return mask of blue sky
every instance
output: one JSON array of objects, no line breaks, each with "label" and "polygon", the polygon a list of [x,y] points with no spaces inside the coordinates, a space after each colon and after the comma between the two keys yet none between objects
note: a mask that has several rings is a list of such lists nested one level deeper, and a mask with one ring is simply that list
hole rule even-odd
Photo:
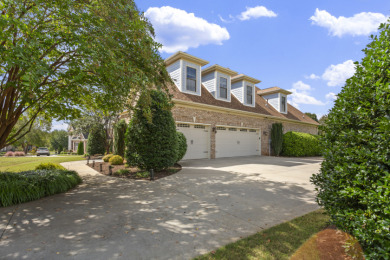
[{"label": "blue sky", "polygon": [[[242,0],[238,1],[226,0],[199,0],[195,1],[173,0],[135,0],[138,7],[152,23],[156,32],[156,40],[164,45],[160,55],[165,58],[180,50],[209,61],[209,65],[218,64],[263,81],[257,85],[260,89],[276,86],[293,91],[289,98],[289,102],[304,112],[312,112],[320,116],[327,114],[346,79],[354,74],[354,61],[360,61],[363,57],[362,49],[370,42],[369,36],[376,33],[379,23],[387,20],[390,15],[390,0],[304,0],[298,1]],[[56,124],[55,129],[64,127]]]}]

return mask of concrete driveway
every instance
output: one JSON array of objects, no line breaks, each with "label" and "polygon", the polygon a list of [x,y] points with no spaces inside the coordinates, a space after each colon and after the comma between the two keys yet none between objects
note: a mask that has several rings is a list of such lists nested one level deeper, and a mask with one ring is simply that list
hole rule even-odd
[{"label": "concrete driveway", "polygon": [[65,194],[60,194],[12,207],[0,208],[0,259],[190,259],[195,256],[208,252],[228,243],[274,225],[305,214],[318,208],[314,201],[315,194],[308,178],[319,170],[321,158],[296,159],[292,158],[257,157],[244,157],[209,160],[196,160],[182,162],[183,170],[179,173],[154,182],[126,180],[103,176],[93,171],[82,162],[74,162],[65,164],[67,168],[78,169],[84,180],[83,184]]}]

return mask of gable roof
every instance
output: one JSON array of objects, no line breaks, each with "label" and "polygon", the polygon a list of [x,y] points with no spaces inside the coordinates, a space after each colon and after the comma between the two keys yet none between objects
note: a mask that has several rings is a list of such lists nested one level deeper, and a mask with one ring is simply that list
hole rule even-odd
[{"label": "gable roof", "polygon": [[286,94],[288,95],[293,93],[291,92],[286,90],[275,86],[276,87],[272,87],[260,90],[257,91],[257,94],[263,96],[263,95],[267,95],[277,93],[281,92],[280,93]]},{"label": "gable roof", "polygon": [[231,96],[231,102],[228,102],[215,99],[214,96],[202,85],[201,96],[194,95],[181,92],[175,85],[169,87],[169,91],[173,96],[174,99],[182,100],[214,106],[244,111],[256,113],[264,116],[268,116],[277,117],[283,119],[295,120],[296,121],[316,125],[320,125],[318,123],[288,103],[288,113],[284,114],[280,113],[274,108],[262,97],[258,95],[255,95],[255,100],[256,106],[252,107],[243,105],[232,93]]}]

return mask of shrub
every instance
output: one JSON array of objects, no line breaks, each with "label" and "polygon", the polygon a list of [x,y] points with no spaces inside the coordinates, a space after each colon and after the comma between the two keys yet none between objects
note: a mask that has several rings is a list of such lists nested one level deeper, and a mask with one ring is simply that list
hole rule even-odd
[{"label": "shrub", "polygon": [[112,174],[119,176],[127,175],[131,173],[131,171],[127,169],[121,169],[117,171]]},{"label": "shrub", "polygon": [[[138,166],[139,168],[148,170],[153,169],[157,171],[167,168],[175,163],[177,158],[177,145],[176,126],[171,111],[172,104],[165,93],[154,89],[150,94],[150,103],[147,94],[141,95],[126,133],[126,140],[127,144],[126,159],[129,164]],[[148,106],[144,104],[149,104]]]},{"label": "shrub", "polygon": [[282,123],[273,123],[271,129],[271,144],[272,150],[274,155],[279,156],[282,150],[283,144],[283,127]]},{"label": "shrub", "polygon": [[125,147],[125,137],[127,126],[126,122],[122,119],[115,125],[114,132],[114,154],[117,155],[124,157]]},{"label": "shrub", "polygon": [[106,155],[102,158],[104,162],[109,162],[110,158],[111,158],[115,155],[111,154],[108,154]]},{"label": "shrub", "polygon": [[77,155],[83,155],[84,153],[84,142],[81,142],[78,144]]},{"label": "shrub", "polygon": [[150,172],[148,171],[140,171],[142,172],[137,172],[136,175],[137,178],[148,178],[150,176]]},{"label": "shrub", "polygon": [[186,138],[184,134],[180,132],[176,132],[177,138],[177,152],[176,150],[177,155],[176,162],[180,161],[185,155],[187,151],[187,142]]},{"label": "shrub", "polygon": [[105,148],[106,136],[103,125],[99,124],[98,124],[94,126],[93,126],[89,133],[87,145],[87,152],[92,155],[99,154],[104,154],[105,152]]},{"label": "shrub", "polygon": [[15,152],[9,151],[7,152],[6,152],[4,156],[9,157],[15,156],[14,153]]},{"label": "shrub", "polygon": [[23,152],[15,152],[15,154],[13,155],[18,156],[25,156],[25,153]]},{"label": "shrub", "polygon": [[122,165],[123,163],[123,159],[122,157],[118,155],[116,155],[112,156],[109,160],[109,163],[112,165]]},{"label": "shrub", "polygon": [[64,192],[74,187],[82,181],[78,174],[74,171],[62,170],[37,170],[33,171],[28,171],[16,173],[10,172],[0,172],[0,206],[4,207],[38,199],[42,197],[59,193]]},{"label": "shrub", "polygon": [[285,156],[301,157],[302,156],[317,156],[321,155],[321,149],[319,136],[306,133],[294,132],[287,132],[283,137],[283,142],[282,155]]},{"label": "shrub", "polygon": [[35,167],[35,170],[56,170],[54,169],[66,170],[66,168],[59,164],[55,163],[50,163],[50,162],[48,163],[42,163]]},{"label": "shrub", "polygon": [[390,69],[390,24],[381,24],[379,36],[372,37],[372,41],[364,51],[366,56],[361,63],[357,63],[355,75],[348,79],[329,114],[323,130],[324,160],[319,174],[313,175],[312,182],[316,185],[318,203],[326,209],[335,225],[341,229],[346,230],[358,239],[364,250],[366,259],[389,259],[390,237],[390,172]]}]

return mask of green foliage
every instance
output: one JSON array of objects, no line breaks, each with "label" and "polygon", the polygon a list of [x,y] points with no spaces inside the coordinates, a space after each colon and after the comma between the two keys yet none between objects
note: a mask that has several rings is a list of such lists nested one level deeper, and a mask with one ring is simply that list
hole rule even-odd
[{"label": "green foliage", "polygon": [[113,154],[108,154],[106,155],[102,158],[104,162],[109,162],[109,160],[115,155]]},{"label": "green foliage", "polygon": [[[57,1],[35,0],[33,1],[1,1],[0,29],[0,96],[4,105],[0,111],[0,118],[5,119],[0,121],[0,149],[19,136],[23,131],[10,138],[10,126],[14,125],[23,111],[28,110],[33,122],[37,116],[41,114],[48,118],[66,119],[77,116],[86,108],[99,108],[105,111],[122,112],[129,98],[155,85],[162,86],[171,81],[159,52],[160,44],[154,41],[154,29],[145,16],[140,13],[133,0],[113,0],[83,1],[65,0]],[[28,129],[29,123],[19,129]]]},{"label": "green foliage", "polygon": [[81,141],[78,145],[77,154],[78,155],[83,155],[84,153],[84,142]]},{"label": "green foliage", "polygon": [[115,125],[114,132],[114,154],[124,157],[125,149],[125,137],[127,126],[126,122],[122,119]]},{"label": "green foliage", "polygon": [[118,155],[116,155],[112,156],[109,160],[109,163],[112,165],[123,165],[123,161],[124,161],[123,157],[122,157]]},{"label": "green foliage", "polygon": [[74,187],[82,181],[78,174],[74,171],[62,170],[36,170],[34,171],[28,171],[15,173],[9,172],[0,172],[0,206],[4,207],[38,199],[42,197],[64,192]]},{"label": "green foliage", "polygon": [[314,121],[319,122],[319,121],[316,114],[315,113],[305,112],[304,114],[308,116],[314,120]]},{"label": "green foliage", "polygon": [[176,132],[177,138],[177,143],[178,141],[177,148],[177,155],[176,162],[180,161],[185,155],[187,151],[187,142],[186,138],[184,134],[180,132]]},{"label": "green foliage", "polygon": [[[174,120],[172,116],[171,109],[172,105],[164,92],[156,90],[152,90],[150,95],[141,95],[126,133],[127,150],[126,151],[126,159],[129,164],[137,166],[142,169],[148,170],[153,169],[157,171],[167,168],[175,163],[177,158],[177,143],[176,128]],[[151,99],[149,108],[145,108],[142,104],[147,102],[149,98]]]},{"label": "green foliage", "polygon": [[282,150],[283,144],[283,127],[282,123],[273,123],[271,129],[271,147],[274,155],[279,156]]},{"label": "green foliage", "polygon": [[90,132],[88,137],[87,148],[87,152],[92,155],[100,154],[104,154],[105,150],[106,134],[105,134],[103,125],[99,124],[98,124],[93,127],[92,128]]},{"label": "green foliage", "polygon": [[67,147],[68,143],[68,134],[66,131],[62,130],[54,130],[50,135],[50,146],[51,148],[59,153],[63,150],[64,147]]},{"label": "green foliage", "polygon": [[57,169],[62,170],[66,170],[66,168],[61,165],[56,163],[52,163],[48,162],[49,163],[42,163],[35,167],[35,170],[53,170]]},{"label": "green foliage", "polygon": [[358,239],[364,250],[366,259],[389,259],[390,235],[390,131],[390,26],[389,23],[380,25],[380,34],[372,37],[372,41],[364,50],[365,56],[360,64],[356,62],[356,71],[353,77],[348,79],[329,114],[324,129],[324,138],[323,144],[325,151],[320,173],[312,176],[312,182],[316,185],[318,203],[326,209],[335,225],[341,229],[346,230]]},{"label": "green foliage", "polygon": [[142,172],[137,172],[136,175],[137,178],[148,178],[150,176],[150,172],[148,171],[140,171]]},{"label": "green foliage", "polygon": [[320,156],[322,153],[319,136],[306,133],[294,132],[287,132],[283,137],[283,144],[282,155],[285,156],[299,157],[306,156]]},{"label": "green foliage", "polygon": [[113,175],[121,176],[130,174],[131,172],[130,170],[126,169],[121,169],[113,173]]}]

